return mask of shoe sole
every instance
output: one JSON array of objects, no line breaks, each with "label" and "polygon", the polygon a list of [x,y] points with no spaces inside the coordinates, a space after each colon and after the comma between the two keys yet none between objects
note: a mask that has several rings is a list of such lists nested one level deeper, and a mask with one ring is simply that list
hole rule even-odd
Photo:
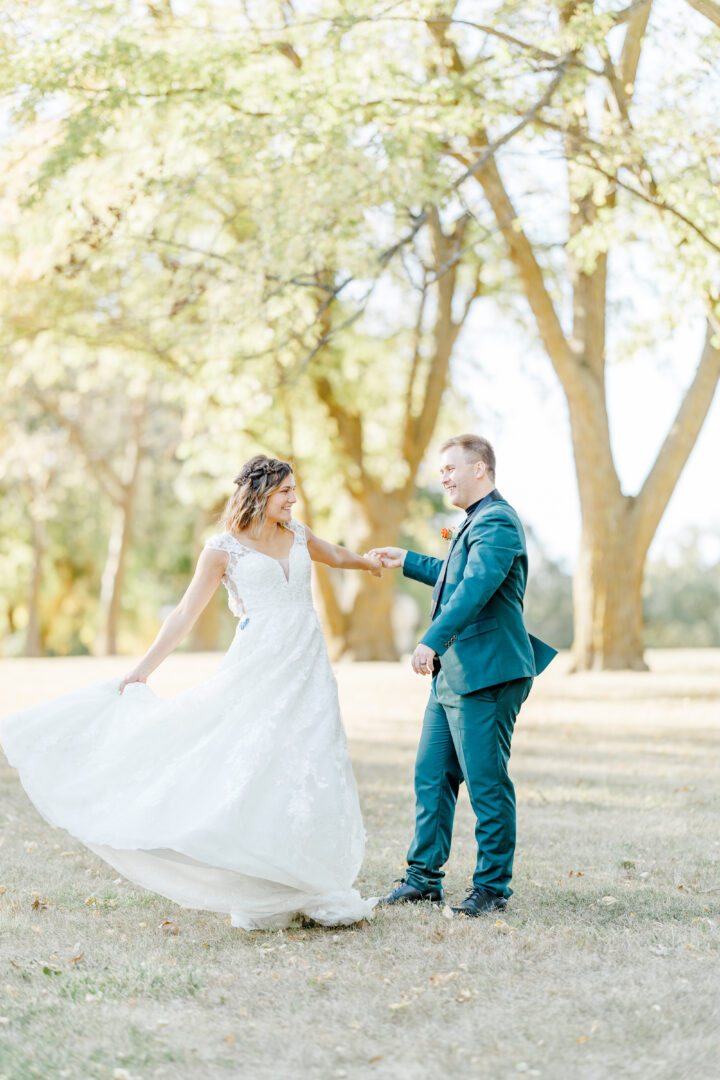
[{"label": "shoe sole", "polygon": [[475,918],[493,914],[495,912],[504,912],[506,909],[506,905],[504,906],[495,906],[479,911],[471,912],[465,909],[455,907],[451,908],[452,912],[457,915],[468,918]]}]

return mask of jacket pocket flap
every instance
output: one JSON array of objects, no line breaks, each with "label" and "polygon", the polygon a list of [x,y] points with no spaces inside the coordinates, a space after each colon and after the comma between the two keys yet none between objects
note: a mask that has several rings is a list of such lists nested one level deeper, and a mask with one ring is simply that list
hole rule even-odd
[{"label": "jacket pocket flap", "polygon": [[458,636],[458,640],[463,640],[488,631],[498,628],[498,619],[495,617],[488,617],[469,624]]}]

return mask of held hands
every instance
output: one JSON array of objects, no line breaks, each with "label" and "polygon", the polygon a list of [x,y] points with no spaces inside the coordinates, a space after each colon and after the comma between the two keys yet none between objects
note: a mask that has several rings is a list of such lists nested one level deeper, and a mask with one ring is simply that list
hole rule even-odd
[{"label": "held hands", "polygon": [[404,564],[405,557],[408,550],[397,547],[382,547],[372,549],[369,553],[370,557],[378,557],[383,568],[388,569],[392,569],[401,568]]},{"label": "held hands", "polygon": [[411,664],[415,672],[422,675],[432,675],[433,669],[433,663],[437,654],[429,647],[421,643],[417,645],[411,659]]},{"label": "held hands", "polygon": [[364,557],[369,564],[367,568],[368,572],[372,575],[381,578],[382,574],[383,564],[374,552],[369,552],[364,555]]}]

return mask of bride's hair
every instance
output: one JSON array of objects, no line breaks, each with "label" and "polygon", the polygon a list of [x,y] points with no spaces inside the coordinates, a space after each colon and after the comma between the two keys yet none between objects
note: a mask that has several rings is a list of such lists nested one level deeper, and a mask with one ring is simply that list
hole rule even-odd
[{"label": "bride's hair", "polygon": [[240,532],[247,530],[254,532],[261,528],[265,520],[268,498],[293,471],[291,463],[260,454],[255,456],[245,463],[234,481],[236,489],[227,502],[220,522],[226,530]]}]

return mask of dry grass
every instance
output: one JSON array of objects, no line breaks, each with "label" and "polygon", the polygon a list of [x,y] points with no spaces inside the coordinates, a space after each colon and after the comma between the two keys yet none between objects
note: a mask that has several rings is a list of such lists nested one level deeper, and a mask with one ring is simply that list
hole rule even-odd
[{"label": "dry grass", "polygon": [[[0,883],[0,1074],[13,1080],[280,1078],[384,1078],[438,1073],[474,1078],[533,1077],[600,1079],[622,1077],[707,1080],[717,1077],[720,850],[718,775],[720,652],[653,653],[653,674],[565,677],[560,660],[541,678],[522,713],[514,743],[513,770],[519,797],[519,845],[513,898],[503,920],[449,921],[440,912],[414,909],[381,913],[371,925],[340,931],[302,928],[282,933],[251,934],[231,929],[222,916],[188,911],[129,885],[63,832],[49,828],[29,805],[11,769],[0,770],[0,821],[4,866]],[[340,665],[338,673],[369,837],[361,888],[377,894],[400,873],[412,823],[412,762],[427,685],[402,665]],[[82,660],[5,661],[3,711],[118,672],[123,663]],[[463,796],[447,883],[451,897],[461,896],[473,865],[472,820]],[[171,658],[154,683],[160,693],[198,681],[215,662],[214,657]],[[159,929],[166,919],[177,924],[177,936]]]}]

